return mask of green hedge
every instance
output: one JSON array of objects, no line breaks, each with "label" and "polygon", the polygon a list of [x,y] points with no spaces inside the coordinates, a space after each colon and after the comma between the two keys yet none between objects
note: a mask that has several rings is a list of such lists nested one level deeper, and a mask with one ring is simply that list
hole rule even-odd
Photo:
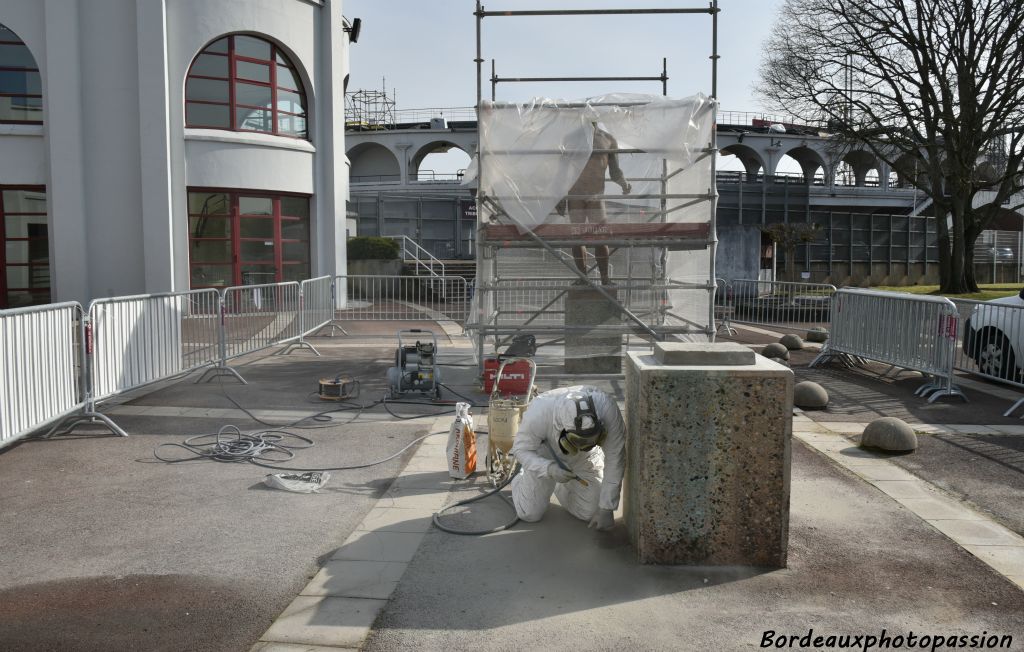
[{"label": "green hedge", "polygon": [[348,260],[392,260],[398,258],[399,246],[397,242],[389,238],[379,237],[360,236],[349,239],[347,243],[347,254]]}]

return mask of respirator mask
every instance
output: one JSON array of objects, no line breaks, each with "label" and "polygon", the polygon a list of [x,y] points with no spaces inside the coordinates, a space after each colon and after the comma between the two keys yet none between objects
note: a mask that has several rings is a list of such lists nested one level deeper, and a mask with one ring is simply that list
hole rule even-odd
[{"label": "respirator mask", "polygon": [[604,441],[606,432],[597,414],[593,399],[587,395],[570,395],[567,400],[572,400],[575,406],[575,415],[572,422],[571,427],[566,427],[561,431],[558,442],[563,454],[572,455],[589,451]]}]

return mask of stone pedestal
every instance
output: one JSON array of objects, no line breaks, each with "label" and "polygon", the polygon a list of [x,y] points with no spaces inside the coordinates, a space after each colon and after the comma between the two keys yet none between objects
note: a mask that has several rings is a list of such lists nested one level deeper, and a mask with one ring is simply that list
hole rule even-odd
[{"label": "stone pedestal", "polygon": [[[567,330],[565,345],[565,373],[612,373],[617,374],[622,372],[622,333],[576,330],[576,328],[609,327],[622,327],[622,316],[618,306],[594,288],[581,286],[569,288],[565,301],[565,325],[572,328]],[[617,298],[617,288],[605,288],[609,295]]]},{"label": "stone pedestal", "polygon": [[793,381],[792,371],[737,344],[657,344],[654,356],[629,352],[626,362],[627,450],[624,513],[631,540],[642,564],[737,565],[780,568],[786,565],[788,537]]}]

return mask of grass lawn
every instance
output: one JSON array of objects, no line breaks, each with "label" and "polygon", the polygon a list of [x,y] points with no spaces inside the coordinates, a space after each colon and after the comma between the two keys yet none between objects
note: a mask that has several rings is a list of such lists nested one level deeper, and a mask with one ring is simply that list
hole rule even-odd
[{"label": "grass lawn", "polygon": [[[1018,294],[1021,289],[1021,285],[1002,283],[998,284],[983,284],[979,286],[981,291],[976,293],[956,294],[948,294],[942,295],[952,298],[961,298],[985,301]],[[940,295],[937,285],[918,285],[914,286],[878,286],[870,289],[918,294]]]}]

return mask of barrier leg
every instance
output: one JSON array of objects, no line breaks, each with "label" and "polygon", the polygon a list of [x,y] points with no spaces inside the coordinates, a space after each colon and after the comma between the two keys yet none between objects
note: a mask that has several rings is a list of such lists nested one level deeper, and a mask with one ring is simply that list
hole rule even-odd
[{"label": "barrier leg", "polygon": [[1024,405],[1024,398],[1023,398],[1016,401],[1003,415],[1004,416],[1008,417],[1022,405]]},{"label": "barrier leg", "polygon": [[[311,334],[311,336],[326,337],[333,337],[337,331],[346,336],[350,335],[345,329],[337,325],[332,322],[324,325]],[[330,329],[329,335],[323,335],[319,332],[325,329]]]},{"label": "barrier leg", "polygon": [[201,376],[195,381],[195,385],[204,382],[209,382],[212,378],[226,375],[234,377],[244,385],[249,384],[240,375],[236,370],[224,364],[218,364],[217,366],[211,367],[205,370]]},{"label": "barrier leg", "polygon": [[107,416],[92,409],[86,409],[84,412],[66,417],[54,425],[42,438],[47,439],[55,436],[68,434],[72,432],[77,425],[84,423],[94,423],[98,421],[103,423],[112,433],[122,437],[128,437],[128,434],[115,423]]},{"label": "barrier leg", "polygon": [[287,355],[295,348],[307,348],[313,352],[317,356],[321,355],[317,349],[303,338],[290,343],[284,349],[272,354],[275,355]]}]

